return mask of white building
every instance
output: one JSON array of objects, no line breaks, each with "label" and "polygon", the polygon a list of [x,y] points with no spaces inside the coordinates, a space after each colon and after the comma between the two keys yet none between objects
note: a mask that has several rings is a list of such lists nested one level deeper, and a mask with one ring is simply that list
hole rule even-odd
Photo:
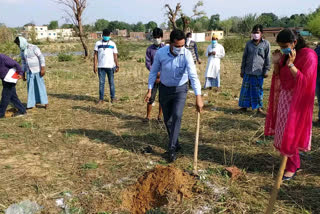
[{"label": "white building", "polygon": [[28,25],[24,27],[25,33],[24,33],[27,38],[29,38],[29,34],[34,30],[36,34],[36,39],[39,40],[47,40],[45,39],[54,40],[60,39],[65,40],[73,38],[74,32],[72,28],[68,29],[60,29],[48,30],[48,27],[46,26],[42,26]]}]

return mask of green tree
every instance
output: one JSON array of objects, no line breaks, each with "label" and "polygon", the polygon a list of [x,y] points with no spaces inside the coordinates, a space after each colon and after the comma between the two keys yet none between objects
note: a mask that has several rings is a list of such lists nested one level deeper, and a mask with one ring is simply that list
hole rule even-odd
[{"label": "green tree", "polygon": [[228,20],[224,20],[220,22],[220,25],[221,27],[224,31],[226,36],[228,36],[229,33],[232,27],[232,20],[230,19],[226,19]]},{"label": "green tree", "polygon": [[70,28],[74,28],[74,25],[72,24],[68,24],[66,23],[62,25],[61,28],[66,29]]},{"label": "green tree", "polygon": [[59,26],[58,21],[51,21],[48,26],[49,31],[50,30],[53,30],[59,28]]},{"label": "green tree", "polygon": [[29,33],[28,32],[29,39],[30,39],[32,43],[36,43],[37,41],[37,33],[35,29],[35,26],[32,26],[32,27]]},{"label": "green tree", "polygon": [[264,26],[265,27],[276,27],[275,24],[276,23],[277,23],[278,18],[275,14],[271,13],[262,13],[257,19],[257,23],[258,23]]},{"label": "green tree", "polygon": [[99,19],[95,22],[94,27],[95,25],[95,30],[100,31],[104,31],[102,30],[107,29],[109,25],[109,21],[108,21],[104,19]]},{"label": "green tree", "polygon": [[145,32],[146,31],[145,26],[142,22],[138,22],[135,26],[134,24],[134,29],[132,29],[136,32]]},{"label": "green tree", "polygon": [[244,34],[248,34],[251,33],[252,29],[255,24],[257,24],[257,15],[255,14],[249,14],[245,16],[241,19],[241,20],[239,24],[240,33]]},{"label": "green tree", "polygon": [[307,24],[307,28],[313,35],[318,37],[319,39],[320,37],[320,9],[319,11],[313,14],[310,18]]},{"label": "green tree", "polygon": [[151,22],[148,22],[145,26],[146,31],[149,32],[153,30],[154,28],[158,27],[157,23],[153,21],[149,21]]},{"label": "green tree", "polygon": [[218,14],[214,14],[216,15],[212,15],[210,18],[208,30],[215,30],[219,29],[220,15]]}]

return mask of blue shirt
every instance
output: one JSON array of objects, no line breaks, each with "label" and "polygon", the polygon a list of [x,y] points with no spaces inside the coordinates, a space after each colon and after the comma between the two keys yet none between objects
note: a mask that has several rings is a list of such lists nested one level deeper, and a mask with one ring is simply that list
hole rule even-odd
[{"label": "blue shirt", "polygon": [[170,46],[165,46],[157,51],[154,60],[149,76],[148,86],[149,90],[153,88],[155,81],[157,77],[157,73],[160,72],[160,80],[162,84],[168,87],[181,86],[187,83],[189,79],[190,79],[193,90],[194,88],[195,95],[201,95],[201,85],[197,73],[192,54],[189,50],[185,49],[183,53],[182,53],[177,56],[173,56],[170,51]]}]

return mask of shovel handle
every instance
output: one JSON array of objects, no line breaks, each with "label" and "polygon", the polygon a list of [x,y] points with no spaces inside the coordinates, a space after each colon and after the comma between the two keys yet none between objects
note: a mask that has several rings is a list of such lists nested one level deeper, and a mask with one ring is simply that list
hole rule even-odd
[{"label": "shovel handle", "polygon": [[280,188],[281,182],[282,184],[282,179],[286,165],[287,161],[287,156],[282,156],[282,158],[279,170],[276,181],[273,188],[269,202],[267,209],[265,213],[266,214],[272,214],[273,208],[277,198],[278,192]]},{"label": "shovel handle", "polygon": [[201,113],[197,112],[197,122],[196,135],[195,142],[194,155],[194,159],[193,170],[194,174],[197,174],[197,169],[198,153],[198,147],[199,139],[200,123],[200,114]]}]

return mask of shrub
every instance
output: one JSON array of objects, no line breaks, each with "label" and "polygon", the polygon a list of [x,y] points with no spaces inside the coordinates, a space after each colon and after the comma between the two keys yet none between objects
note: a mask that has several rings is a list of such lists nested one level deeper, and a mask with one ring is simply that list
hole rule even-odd
[{"label": "shrub", "polygon": [[73,60],[73,56],[69,54],[63,53],[59,53],[58,56],[58,61],[61,62],[72,61]]},{"label": "shrub", "polygon": [[119,59],[124,61],[127,60],[131,59],[132,57],[130,55],[130,44],[127,43],[129,42],[126,42],[121,39],[120,38],[117,44],[118,54]]},{"label": "shrub", "polygon": [[223,42],[223,45],[225,49],[226,53],[236,53],[243,52],[247,41],[247,39],[243,37],[233,37],[231,38],[225,38]]},{"label": "shrub", "polygon": [[201,58],[202,57],[205,55],[205,50],[201,48],[199,49],[198,50],[198,54]]}]

